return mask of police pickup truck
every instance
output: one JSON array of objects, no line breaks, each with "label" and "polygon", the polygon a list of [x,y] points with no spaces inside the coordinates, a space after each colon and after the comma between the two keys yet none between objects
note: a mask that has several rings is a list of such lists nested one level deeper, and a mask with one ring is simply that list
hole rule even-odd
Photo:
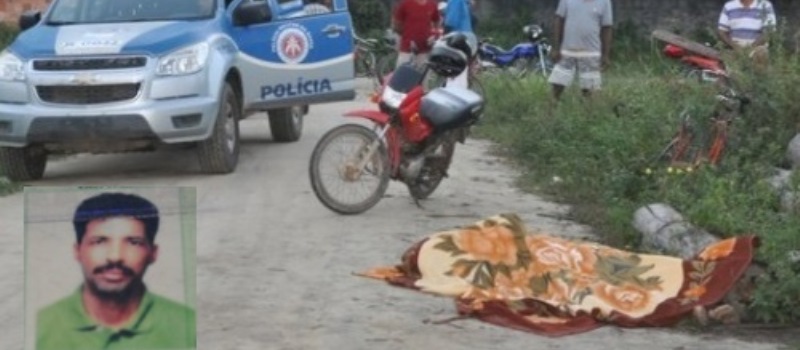
[{"label": "police pickup truck", "polygon": [[299,140],[309,105],[355,98],[352,20],[345,0],[333,0],[327,13],[305,12],[303,0],[54,0],[45,12],[26,12],[19,18],[20,34],[0,55],[0,170],[12,181],[36,180],[43,177],[49,153],[100,153],[154,150],[164,144],[185,144],[196,148],[201,170],[206,173],[229,173],[235,170],[239,156],[239,121],[258,112],[267,112],[272,138],[278,142],[293,142]]}]

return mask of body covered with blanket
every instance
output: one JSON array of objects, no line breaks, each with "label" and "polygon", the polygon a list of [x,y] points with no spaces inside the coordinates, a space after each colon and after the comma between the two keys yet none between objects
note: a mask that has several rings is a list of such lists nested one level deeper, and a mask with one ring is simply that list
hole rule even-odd
[{"label": "body covered with blanket", "polygon": [[569,240],[545,234],[529,233],[516,214],[501,214],[478,222],[470,226],[434,234],[416,243],[403,254],[401,265],[374,268],[359,275],[384,280],[395,285],[455,298],[459,313],[465,317],[472,316],[494,324],[549,336],[560,336],[587,331],[606,324],[628,327],[652,327],[673,325],[688,315],[697,307],[713,306],[722,299],[749,266],[758,240],[753,236],[744,236],[727,239],[707,247],[694,258],[687,260],[669,256],[640,254],[616,249],[591,242]]}]

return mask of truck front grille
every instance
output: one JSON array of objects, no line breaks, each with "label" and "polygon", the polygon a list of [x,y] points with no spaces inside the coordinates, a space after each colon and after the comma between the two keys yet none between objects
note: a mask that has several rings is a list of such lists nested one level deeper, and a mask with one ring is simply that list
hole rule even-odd
[{"label": "truck front grille", "polygon": [[146,65],[147,57],[116,57],[114,58],[99,58],[49,59],[35,60],[33,63],[33,68],[38,71],[65,71],[88,70],[117,69],[123,69],[143,67]]},{"label": "truck front grille", "polygon": [[140,88],[140,84],[120,84],[102,85],[80,86],[59,85],[55,86],[37,86],[36,89],[41,100],[51,103],[68,104],[96,104],[123,101],[132,99],[136,97]]}]

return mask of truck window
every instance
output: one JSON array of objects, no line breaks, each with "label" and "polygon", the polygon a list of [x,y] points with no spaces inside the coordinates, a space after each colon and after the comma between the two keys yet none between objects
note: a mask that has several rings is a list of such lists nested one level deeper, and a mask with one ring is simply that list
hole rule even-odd
[{"label": "truck window", "polygon": [[60,0],[59,3],[60,10],[57,14],[51,15],[51,20],[59,22],[73,22],[78,20],[82,16],[79,11],[82,11],[83,7],[78,8],[79,0]]},{"label": "truck window", "polygon": [[293,9],[289,13],[289,18],[303,17],[331,13],[332,11],[329,0],[304,0],[300,1],[294,0],[283,0],[284,2],[292,4]]},{"label": "truck window", "polygon": [[214,12],[216,0],[61,0],[52,4],[53,8],[47,20],[49,24],[59,24],[59,22],[84,23],[99,23],[141,21],[174,20],[185,20],[210,18]]}]

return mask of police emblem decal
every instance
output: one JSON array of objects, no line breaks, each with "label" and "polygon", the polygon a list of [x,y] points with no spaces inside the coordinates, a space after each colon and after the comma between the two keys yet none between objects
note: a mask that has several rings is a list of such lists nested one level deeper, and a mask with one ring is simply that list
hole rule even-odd
[{"label": "police emblem decal", "polygon": [[283,62],[291,64],[301,63],[307,56],[313,45],[313,40],[307,29],[297,24],[292,23],[282,26],[276,31],[272,41],[272,51],[276,53]]}]

